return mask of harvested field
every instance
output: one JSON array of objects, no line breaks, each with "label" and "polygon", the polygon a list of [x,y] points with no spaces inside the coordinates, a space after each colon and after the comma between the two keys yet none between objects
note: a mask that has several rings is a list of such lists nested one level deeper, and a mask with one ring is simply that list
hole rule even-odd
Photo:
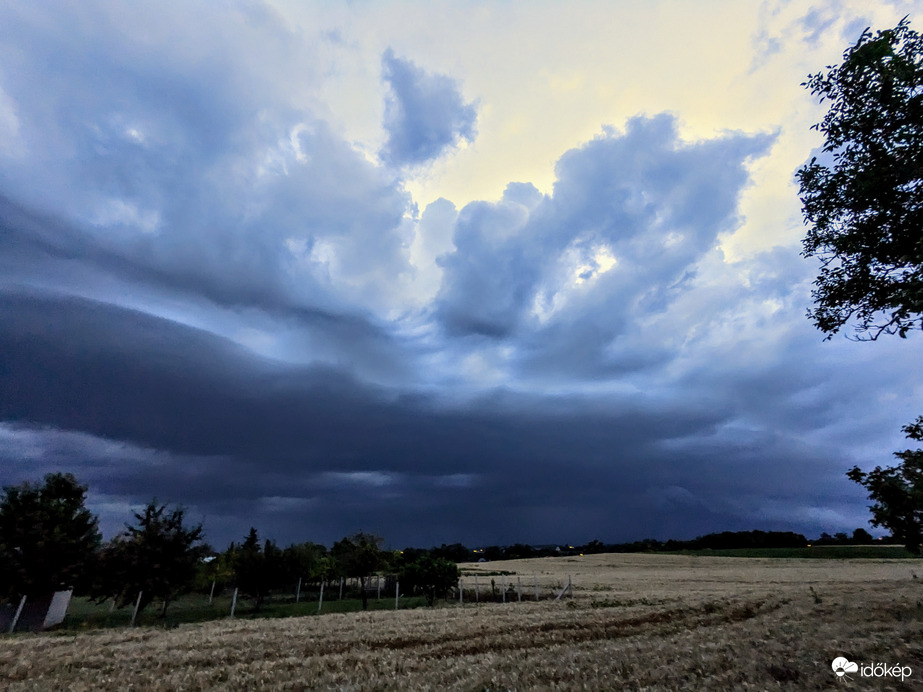
[{"label": "harvested field", "polygon": [[[225,621],[185,626],[170,630],[146,629],[13,636],[0,638],[0,687],[9,690],[406,690],[586,689],[591,690],[793,690],[830,689],[923,690],[923,560],[815,560],[724,558],[634,554],[557,558],[462,565],[468,575],[480,571],[482,583],[494,578],[487,574],[505,571],[529,584],[534,572],[542,584],[574,582],[576,596],[571,600],[454,606],[432,609],[341,614],[276,620]],[[836,679],[829,663],[839,655],[856,662],[911,666],[910,678]]]}]

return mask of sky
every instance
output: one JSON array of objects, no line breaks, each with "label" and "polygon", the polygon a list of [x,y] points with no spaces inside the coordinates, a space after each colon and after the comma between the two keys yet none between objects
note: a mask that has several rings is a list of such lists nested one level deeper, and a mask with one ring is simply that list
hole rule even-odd
[{"label": "sky", "polygon": [[800,257],[803,226],[795,173],[823,143],[814,130],[825,109],[801,85],[808,74],[837,63],[866,27],[890,28],[907,14],[918,31],[921,2],[500,2],[81,2],[6,3],[0,10],[0,486],[39,480],[48,472],[69,471],[89,487],[87,503],[108,539],[150,500],[181,504],[217,548],[244,537],[250,527],[280,542],[331,542],[357,531],[378,533],[393,547],[690,538],[713,531],[762,529],[817,534],[868,528],[868,499],[845,471],[889,464],[906,443],[900,429],[923,411],[920,335],[859,344],[840,334],[827,341],[805,316],[818,262]]}]

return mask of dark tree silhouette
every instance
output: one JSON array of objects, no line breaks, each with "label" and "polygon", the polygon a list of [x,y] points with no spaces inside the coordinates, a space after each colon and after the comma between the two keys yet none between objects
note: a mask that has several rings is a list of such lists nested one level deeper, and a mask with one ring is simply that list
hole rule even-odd
[{"label": "dark tree silhouette", "polygon": [[204,554],[205,546],[201,544],[203,529],[201,525],[188,527],[184,524],[185,512],[180,506],[171,510],[153,500],[141,512],[134,512],[136,525],[126,525],[126,530],[114,539],[103,549],[97,571],[99,578],[95,592],[97,599],[114,598],[122,606],[132,603],[140,591],[141,595],[140,606],[141,611],[154,600],[162,600],[161,617],[165,617],[169,604],[179,595],[189,590],[194,584],[198,563]]},{"label": "dark tree silhouette", "polygon": [[402,585],[406,584],[408,588],[422,593],[432,607],[437,597],[444,596],[446,592],[458,583],[460,573],[456,564],[447,559],[430,555],[423,555],[404,566],[400,579]]},{"label": "dark tree silhouette", "polygon": [[905,336],[910,330],[923,327],[923,115],[923,36],[910,29],[907,17],[893,29],[875,33],[865,30],[856,44],[845,52],[842,65],[828,67],[828,72],[809,75],[805,87],[831,105],[823,121],[813,127],[825,135],[822,161],[815,158],[797,172],[804,216],[809,229],[803,242],[803,256],[820,258],[821,266],[813,294],[815,306],[807,315],[829,337],[853,319],[858,338],[874,340],[884,333]]},{"label": "dark tree silhouette", "polygon": [[[858,340],[875,340],[884,333],[906,337],[911,330],[923,328],[923,36],[911,29],[906,16],[895,28],[875,33],[866,28],[855,45],[845,51],[842,64],[808,77],[805,87],[830,105],[825,119],[814,127],[825,135],[824,162],[814,158],[798,172],[805,221],[810,226],[803,243],[805,257],[818,256],[822,262],[812,295],[816,306],[807,314],[829,338],[852,320]],[[848,477],[868,489],[874,525],[886,527],[914,553],[920,550],[923,507],[922,452],[909,450],[897,454],[902,464],[865,473],[856,467],[848,472]],[[911,439],[921,440],[921,419],[904,429]]]},{"label": "dark tree silhouette", "polygon": [[[866,474],[856,466],[847,473],[849,478],[865,487],[874,503],[870,508],[873,516],[872,525],[886,528],[897,538],[903,541],[908,551],[919,555],[923,541],[923,450],[908,450],[894,454],[903,462],[896,466],[883,468],[877,467]],[[919,417],[916,422],[903,428],[908,438],[923,442],[923,417]]]},{"label": "dark tree silhouette", "polygon": [[368,578],[373,574],[387,565],[387,554],[380,548],[384,540],[379,536],[360,532],[342,539],[334,544],[331,550],[332,555],[345,575],[351,577],[357,577],[360,581],[362,606],[364,610],[368,608],[368,597],[367,592]]},{"label": "dark tree silhouette", "polygon": [[41,485],[27,483],[17,486],[4,487],[0,504],[0,597],[23,595],[28,597],[45,596],[60,589],[81,585],[101,540],[96,517],[84,506],[87,488],[79,484],[72,474],[53,473],[46,475]]}]

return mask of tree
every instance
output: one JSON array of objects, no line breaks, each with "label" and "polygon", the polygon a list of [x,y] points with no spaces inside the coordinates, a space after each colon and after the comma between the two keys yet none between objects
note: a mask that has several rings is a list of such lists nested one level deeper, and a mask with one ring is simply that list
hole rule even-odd
[{"label": "tree", "polygon": [[286,568],[285,553],[272,541],[268,539],[261,545],[257,530],[251,527],[247,537],[239,547],[229,547],[230,563],[234,569],[235,583],[242,594],[253,601],[255,611],[259,611],[270,592],[289,585],[290,575]]},{"label": "tree", "polygon": [[[803,256],[820,258],[821,266],[812,295],[816,306],[807,314],[828,339],[853,319],[858,340],[874,340],[883,334],[897,334],[904,339],[911,330],[923,328],[923,36],[911,29],[906,16],[895,28],[875,33],[866,28],[855,45],[845,51],[841,66],[829,66],[827,72],[809,75],[805,87],[831,105],[824,120],[813,127],[825,135],[823,163],[814,158],[797,172],[805,220],[809,228],[803,243]],[[866,473],[855,467],[846,475],[866,488],[872,501],[873,524],[887,527],[914,552],[919,551],[923,505],[920,452],[909,451],[897,453],[903,464]],[[914,439],[919,439],[923,418],[903,429]]]},{"label": "tree", "polygon": [[0,597],[23,595],[29,597],[46,596],[60,589],[81,585],[101,540],[97,518],[84,506],[87,487],[79,484],[72,474],[51,473],[45,476],[43,485],[24,484],[4,488],[0,506]]},{"label": "tree", "polygon": [[897,334],[904,338],[910,330],[923,327],[923,118],[923,36],[911,30],[906,16],[895,28],[873,34],[867,28],[854,46],[845,52],[842,66],[828,66],[828,72],[809,75],[805,87],[831,105],[824,120],[813,127],[824,134],[824,162],[814,158],[797,172],[804,217],[809,229],[803,242],[803,256],[820,258],[821,266],[812,295],[816,306],[807,314],[829,338],[852,319],[859,339],[874,340],[882,334]]},{"label": "tree", "polygon": [[380,548],[384,540],[379,536],[361,532],[344,538],[334,544],[331,550],[332,555],[346,576],[359,578],[361,586],[361,597],[363,610],[367,609],[368,604],[367,583],[368,578],[377,571],[384,568],[387,563],[387,554]]},{"label": "tree", "polygon": [[293,544],[284,549],[282,556],[284,578],[293,585],[300,579],[314,580],[323,578],[324,560],[327,552],[324,546],[308,542],[300,544]]},{"label": "tree", "polygon": [[418,590],[423,593],[431,607],[439,595],[444,596],[447,591],[458,583],[460,573],[457,565],[453,562],[444,558],[424,555],[405,565],[401,574],[400,581],[412,590]]},{"label": "tree", "polygon": [[[876,502],[870,506],[873,516],[872,525],[886,528],[896,537],[903,541],[907,550],[919,555],[923,544],[923,450],[908,450],[895,453],[902,463],[893,467],[876,467],[873,471],[866,473],[855,467],[848,472],[848,477],[868,489],[870,499]],[[908,438],[923,442],[923,417],[919,417],[916,422],[903,428]]]},{"label": "tree", "polygon": [[872,535],[868,531],[863,528],[856,528],[853,533],[850,542],[854,544],[860,545],[872,543],[874,539]]},{"label": "tree", "polygon": [[257,530],[252,526],[245,540],[239,547],[232,547],[228,549],[231,555],[230,562],[233,567],[235,584],[242,594],[253,600],[254,610],[259,611],[269,589],[266,566],[264,557]]},{"label": "tree", "polygon": [[190,589],[194,583],[198,565],[206,548],[201,543],[203,529],[200,524],[189,528],[184,524],[185,510],[180,507],[169,510],[167,505],[160,505],[153,499],[142,512],[134,512],[136,526],[126,524],[126,530],[110,542],[102,551],[98,571],[100,575],[95,594],[98,599],[113,598],[122,606],[132,603],[140,591],[139,609],[142,610],[154,600],[162,600],[161,617],[165,617],[170,602]]}]

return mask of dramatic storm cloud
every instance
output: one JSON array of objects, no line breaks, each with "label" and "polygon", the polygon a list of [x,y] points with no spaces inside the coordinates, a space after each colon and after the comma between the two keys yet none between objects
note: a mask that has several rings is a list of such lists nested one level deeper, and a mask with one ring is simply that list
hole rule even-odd
[{"label": "dramatic storm cloud", "polygon": [[[806,74],[834,61],[865,25],[891,26],[909,11],[904,5],[735,8],[716,4],[631,8],[586,2],[569,11],[527,3],[441,4],[408,7],[246,2],[237,4],[89,2],[51,6],[21,4],[0,10],[0,485],[36,479],[49,471],[70,471],[90,486],[90,503],[110,535],[151,497],[184,504],[219,547],[253,527],[281,541],[332,541],[358,529],[382,533],[391,545],[686,538],[719,530],[849,531],[868,521],[863,492],[843,475],[852,465],[875,466],[904,446],[899,427],[920,413],[919,337],[869,344],[824,340],[805,317],[816,266],[800,257],[801,222],[793,173],[820,143],[810,127],[823,113],[799,84]],[[707,19],[711,30],[701,39],[692,24]]]}]

